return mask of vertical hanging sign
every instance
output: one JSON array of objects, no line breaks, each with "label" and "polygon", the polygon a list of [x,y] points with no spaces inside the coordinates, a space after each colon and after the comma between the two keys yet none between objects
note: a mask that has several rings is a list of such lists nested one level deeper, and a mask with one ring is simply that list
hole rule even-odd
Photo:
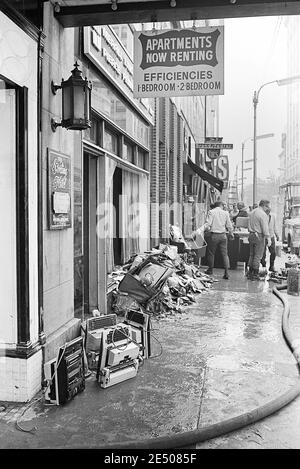
[{"label": "vertical hanging sign", "polygon": [[228,188],[229,170],[229,165],[228,156],[226,155],[222,155],[217,158],[216,167],[216,177],[221,180],[223,181],[224,185],[223,184],[223,189],[227,189]]},{"label": "vertical hanging sign", "polygon": [[184,96],[191,95],[224,95],[224,25],[215,27],[208,27],[177,30],[134,31],[134,97]]}]

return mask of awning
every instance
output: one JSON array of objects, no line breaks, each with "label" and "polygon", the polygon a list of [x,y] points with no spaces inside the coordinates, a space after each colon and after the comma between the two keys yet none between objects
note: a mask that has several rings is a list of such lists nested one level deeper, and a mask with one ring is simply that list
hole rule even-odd
[{"label": "awning", "polygon": [[70,27],[119,24],[126,23],[142,23],[165,22],[163,21],[171,22],[195,19],[218,19],[263,16],[296,15],[300,14],[300,6],[299,1],[295,0],[286,1],[272,0],[244,0],[240,2],[225,0],[180,0],[173,2],[162,0],[60,0],[56,2],[53,0],[55,16],[61,23],[65,27]]},{"label": "awning", "polygon": [[208,182],[211,186],[215,187],[218,191],[222,192],[223,188],[224,182],[206,171],[196,164],[188,157],[188,164],[194,172],[198,175],[204,180]]}]

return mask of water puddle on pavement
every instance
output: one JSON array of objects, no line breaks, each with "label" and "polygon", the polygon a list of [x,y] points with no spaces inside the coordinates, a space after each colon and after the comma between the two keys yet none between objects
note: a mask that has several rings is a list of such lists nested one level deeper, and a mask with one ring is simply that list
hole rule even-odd
[{"label": "water puddle on pavement", "polygon": [[215,369],[229,371],[248,370],[255,371],[261,373],[275,374],[275,365],[273,361],[268,361],[264,362],[240,360],[239,358],[232,355],[217,355],[207,359],[207,366],[212,369]]}]

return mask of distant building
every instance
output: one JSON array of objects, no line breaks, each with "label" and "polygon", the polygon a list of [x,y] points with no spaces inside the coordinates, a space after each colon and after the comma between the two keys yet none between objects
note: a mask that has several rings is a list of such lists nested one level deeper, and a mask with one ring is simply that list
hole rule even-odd
[{"label": "distant building", "polygon": [[[287,86],[287,118],[286,139],[286,143],[285,147],[286,151],[283,174],[285,182],[300,180],[300,93],[300,80]],[[287,30],[287,76],[291,77],[300,75],[300,16],[287,16],[285,23]]]}]

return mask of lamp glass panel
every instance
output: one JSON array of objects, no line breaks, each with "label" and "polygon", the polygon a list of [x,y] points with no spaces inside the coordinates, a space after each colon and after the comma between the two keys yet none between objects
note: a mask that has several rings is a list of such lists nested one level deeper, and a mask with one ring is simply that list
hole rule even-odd
[{"label": "lamp glass panel", "polygon": [[74,119],[80,119],[84,120],[85,118],[85,96],[84,89],[80,86],[75,86],[74,89]]},{"label": "lamp glass panel", "polygon": [[90,98],[91,92],[89,88],[86,88],[85,91],[85,98],[86,96],[85,105],[85,116],[86,120],[90,120]]},{"label": "lamp glass panel", "polygon": [[62,89],[63,97],[63,114],[62,119],[65,120],[72,118],[72,89],[69,87],[65,87]]}]

